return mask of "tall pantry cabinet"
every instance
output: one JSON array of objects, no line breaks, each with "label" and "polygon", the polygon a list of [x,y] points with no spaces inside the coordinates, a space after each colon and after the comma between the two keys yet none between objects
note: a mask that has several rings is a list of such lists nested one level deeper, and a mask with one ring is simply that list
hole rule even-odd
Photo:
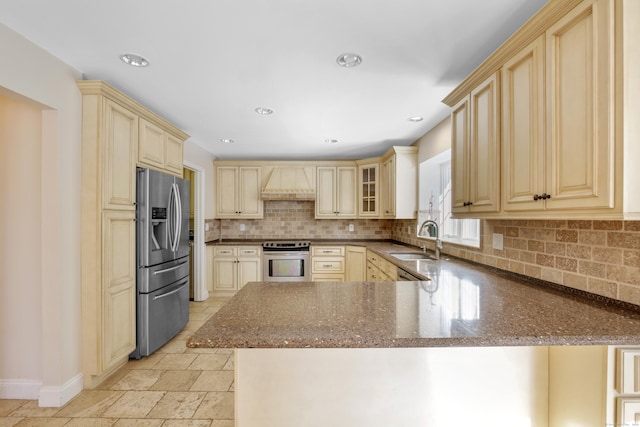
[{"label": "tall pantry cabinet", "polygon": [[[81,254],[82,296],[82,362],[85,388],[93,388],[123,364],[136,346],[136,265],[135,240],[136,165],[149,166],[145,159],[147,152],[139,150],[140,146],[149,146],[144,132],[140,132],[140,122],[152,123],[160,132],[160,140],[155,133],[156,141],[170,141],[169,150],[161,146],[163,166],[155,168],[181,177],[173,165],[182,162],[182,143],[189,136],[104,82],[98,81],[79,81],[78,85],[83,95],[81,225],[82,229]],[[175,149],[176,140],[181,145],[179,150]]]}]

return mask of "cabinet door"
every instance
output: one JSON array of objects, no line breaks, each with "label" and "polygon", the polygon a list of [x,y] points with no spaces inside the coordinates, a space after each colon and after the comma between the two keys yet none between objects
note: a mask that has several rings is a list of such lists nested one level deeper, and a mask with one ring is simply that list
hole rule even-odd
[{"label": "cabinet door", "polygon": [[104,131],[105,137],[102,154],[104,160],[103,177],[103,208],[107,209],[130,210],[135,210],[136,192],[136,167],[138,136],[138,116],[112,101],[104,100]]},{"label": "cabinet door", "polygon": [[541,201],[534,201],[534,195],[544,194],[544,155],[545,151],[544,114],[544,35],[540,37],[507,62],[502,68],[502,125],[503,207],[507,211],[542,209],[544,205]]},{"label": "cabinet door", "polygon": [[383,216],[385,217],[394,218],[396,213],[396,169],[395,156],[392,156],[384,161],[382,165],[383,193],[382,195],[383,199],[382,202]]},{"label": "cabinet door", "polygon": [[165,170],[174,174],[180,177],[183,177],[183,141],[165,132]]},{"label": "cabinet door", "polygon": [[496,73],[471,92],[470,99],[471,107],[469,144],[469,179],[467,183],[469,187],[469,212],[495,212],[499,211],[500,177],[500,157],[498,87],[498,73]]},{"label": "cabinet door", "polygon": [[239,289],[243,287],[246,283],[256,281],[262,281],[262,265],[260,257],[240,257],[237,264],[238,272],[237,288]]},{"label": "cabinet door", "polygon": [[613,69],[614,59],[613,41],[614,37],[612,24],[614,1],[591,0],[583,2],[546,31],[547,85],[547,139],[549,146],[547,154],[547,192],[552,198],[546,201],[547,209],[592,208],[613,208],[613,198],[615,142],[613,117],[614,101]]},{"label": "cabinet door", "polygon": [[379,183],[380,177],[379,170],[379,166],[377,163],[372,165],[363,165],[359,166],[359,206],[358,217],[370,217],[375,218],[379,217]]},{"label": "cabinet door", "polygon": [[346,262],[345,281],[362,281],[366,280],[366,266],[367,262],[366,257],[366,247],[350,246],[346,246]]},{"label": "cabinet door", "polygon": [[336,195],[337,216],[353,218],[357,217],[357,182],[356,167],[338,167],[336,171],[337,176]]},{"label": "cabinet door", "polygon": [[238,182],[237,169],[236,167],[220,166],[216,168],[216,217],[235,217],[237,214],[236,202]]},{"label": "cabinet door", "polygon": [[263,202],[261,198],[261,167],[238,167],[238,185],[237,206],[239,216],[251,218],[263,218]]},{"label": "cabinet door", "polygon": [[135,236],[135,212],[104,211],[103,215],[102,254],[104,309],[103,324],[98,327],[101,332],[103,349],[102,354],[102,371],[110,368],[113,364],[117,363],[133,351],[136,345],[136,291]]},{"label": "cabinet door", "polygon": [[139,131],[138,163],[161,169],[163,169],[165,165],[165,134],[162,129],[144,119],[140,118]]},{"label": "cabinet door", "polygon": [[214,290],[233,291],[237,289],[236,282],[237,284],[237,260],[234,256],[233,258],[214,258],[213,263],[213,284]]},{"label": "cabinet door", "polygon": [[466,97],[453,108],[451,115],[452,128],[451,157],[452,172],[451,181],[451,204],[452,212],[467,212],[467,204],[469,200],[468,189],[468,164],[469,156],[468,152],[469,146],[469,97]]},{"label": "cabinet door", "polygon": [[315,203],[316,207],[316,217],[320,218],[325,217],[334,218],[337,212],[336,205],[336,184],[337,180],[335,167],[317,167],[317,184],[316,199]]}]

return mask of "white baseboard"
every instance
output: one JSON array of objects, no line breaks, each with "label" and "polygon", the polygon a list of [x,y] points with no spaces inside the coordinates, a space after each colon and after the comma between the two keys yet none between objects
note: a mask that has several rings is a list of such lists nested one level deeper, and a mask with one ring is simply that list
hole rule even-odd
[{"label": "white baseboard", "polygon": [[61,407],[69,401],[83,390],[83,375],[79,373],[64,384],[58,387],[54,386],[44,386],[39,389],[39,407]]},{"label": "white baseboard", "polygon": [[37,380],[10,380],[0,379],[0,399],[15,399],[36,400],[39,398],[39,394],[42,387],[42,382]]}]

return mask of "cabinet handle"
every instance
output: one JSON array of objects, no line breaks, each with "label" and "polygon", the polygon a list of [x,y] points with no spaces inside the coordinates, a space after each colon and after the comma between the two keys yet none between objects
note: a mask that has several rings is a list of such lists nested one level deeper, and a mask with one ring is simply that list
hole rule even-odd
[{"label": "cabinet handle", "polygon": [[332,267],[332,264],[327,264],[323,265],[324,268],[328,268]]},{"label": "cabinet handle", "polygon": [[549,195],[545,193],[544,192],[541,196],[541,198],[545,199],[543,200],[550,199],[551,197],[551,195]]},{"label": "cabinet handle", "polygon": [[467,207],[465,206],[469,206],[473,205],[473,202],[465,202],[464,201],[463,206]]},{"label": "cabinet handle", "polygon": [[551,195],[544,193],[540,195],[536,194],[533,196],[533,200],[535,201],[542,200],[546,200],[551,198]]}]

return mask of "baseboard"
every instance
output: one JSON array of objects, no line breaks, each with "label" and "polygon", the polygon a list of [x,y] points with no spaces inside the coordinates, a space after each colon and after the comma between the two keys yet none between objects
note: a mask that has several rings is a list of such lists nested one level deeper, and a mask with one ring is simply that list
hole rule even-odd
[{"label": "baseboard", "polygon": [[37,400],[39,397],[40,391],[42,387],[42,382],[37,380],[8,380],[0,379],[0,399],[14,399]]},{"label": "baseboard", "polygon": [[44,386],[40,388],[39,395],[39,407],[61,407],[69,401],[83,390],[83,375],[79,373],[64,384],[58,387],[54,386]]}]

